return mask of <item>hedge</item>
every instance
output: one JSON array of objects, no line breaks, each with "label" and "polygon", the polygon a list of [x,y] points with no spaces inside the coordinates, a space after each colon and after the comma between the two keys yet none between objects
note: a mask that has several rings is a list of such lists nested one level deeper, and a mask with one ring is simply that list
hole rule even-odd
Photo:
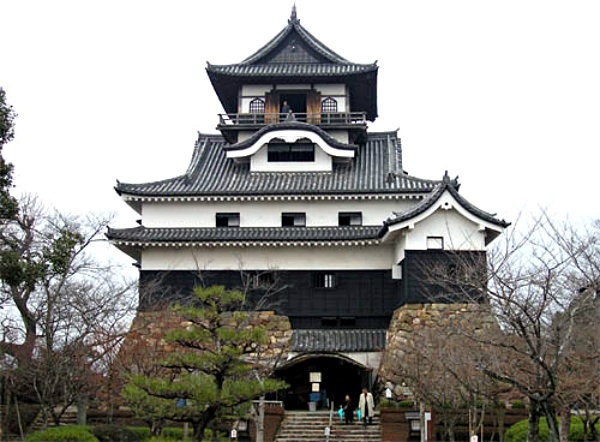
[{"label": "hedge", "polygon": [[25,441],[28,442],[99,442],[97,438],[90,433],[90,427],[84,426],[70,425],[68,426],[54,427],[48,428],[45,430],[32,433],[26,436]]},{"label": "hedge", "polygon": [[[518,422],[511,426],[505,433],[505,442],[527,442],[528,426],[528,420],[526,419]],[[571,442],[579,442],[583,441],[583,422],[578,418],[572,415],[568,440]],[[546,442],[548,438],[548,426],[545,418],[541,418],[539,428],[539,442]],[[598,422],[596,427],[600,433],[600,422]]]}]

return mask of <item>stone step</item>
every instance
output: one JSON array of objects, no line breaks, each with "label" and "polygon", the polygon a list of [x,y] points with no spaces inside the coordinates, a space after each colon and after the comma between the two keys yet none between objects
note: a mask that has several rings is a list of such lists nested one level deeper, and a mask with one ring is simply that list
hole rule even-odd
[{"label": "stone step", "polygon": [[325,433],[325,427],[330,427],[330,434],[329,441],[334,442],[381,442],[381,428],[379,424],[379,413],[376,413],[372,424],[365,426],[361,423],[357,422],[350,424],[346,424],[340,421],[339,415],[334,411],[330,425],[330,412],[326,410],[320,410],[318,411],[298,411],[286,412],[285,418],[282,424],[276,440],[278,442],[318,442],[326,440]]}]

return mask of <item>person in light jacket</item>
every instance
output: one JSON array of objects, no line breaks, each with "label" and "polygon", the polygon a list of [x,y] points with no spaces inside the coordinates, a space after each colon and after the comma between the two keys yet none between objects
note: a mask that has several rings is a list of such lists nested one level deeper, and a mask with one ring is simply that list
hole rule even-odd
[{"label": "person in light jacket", "polygon": [[368,388],[363,388],[362,392],[359,398],[359,408],[361,412],[361,416],[363,420],[364,425],[371,424],[374,412],[374,402],[372,394],[366,389]]}]

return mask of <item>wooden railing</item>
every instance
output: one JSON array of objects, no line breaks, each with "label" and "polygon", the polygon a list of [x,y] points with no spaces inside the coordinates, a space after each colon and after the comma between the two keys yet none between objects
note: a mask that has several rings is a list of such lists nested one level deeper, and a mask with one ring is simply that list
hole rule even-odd
[{"label": "wooden railing", "polygon": [[322,126],[355,125],[366,125],[366,112],[337,112],[335,113],[292,113],[288,114],[270,113],[235,113],[219,114],[219,126],[253,126],[278,123],[294,121],[305,122]]}]

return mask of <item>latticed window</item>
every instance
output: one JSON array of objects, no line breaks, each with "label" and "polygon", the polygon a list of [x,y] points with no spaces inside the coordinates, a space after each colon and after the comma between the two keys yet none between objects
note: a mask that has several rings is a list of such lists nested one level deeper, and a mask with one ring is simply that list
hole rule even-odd
[{"label": "latticed window", "polygon": [[251,100],[249,104],[249,112],[252,113],[264,113],[265,109],[265,102],[263,99],[259,98],[254,98],[256,99]]},{"label": "latticed window", "polygon": [[270,142],[268,146],[268,162],[313,162],[315,157],[315,147],[313,143],[307,142],[303,139],[302,139],[294,143],[288,143],[277,140]]},{"label": "latticed window", "polygon": [[323,113],[334,113],[338,111],[338,104],[336,100],[331,97],[327,97],[322,101],[321,105],[321,109]]}]

